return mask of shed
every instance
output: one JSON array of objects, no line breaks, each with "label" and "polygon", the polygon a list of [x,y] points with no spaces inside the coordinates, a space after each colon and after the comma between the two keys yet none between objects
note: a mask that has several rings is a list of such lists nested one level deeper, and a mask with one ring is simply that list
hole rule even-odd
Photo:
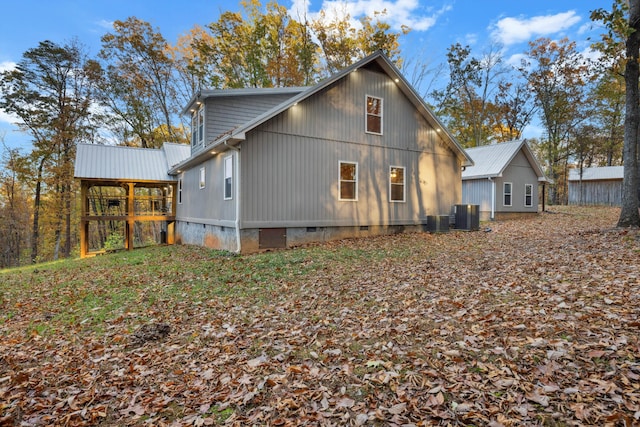
[{"label": "shed", "polygon": [[462,173],[462,203],[479,205],[480,220],[501,219],[526,215],[536,214],[538,210],[539,186],[548,182],[539,163],[525,140],[519,140],[466,149],[467,153],[474,161],[474,165],[466,168]]},{"label": "shed", "polygon": [[571,169],[569,172],[568,184],[569,204],[574,205],[597,205],[620,206],[622,201],[622,190],[624,166],[608,166],[606,167],[592,167],[580,169]]}]

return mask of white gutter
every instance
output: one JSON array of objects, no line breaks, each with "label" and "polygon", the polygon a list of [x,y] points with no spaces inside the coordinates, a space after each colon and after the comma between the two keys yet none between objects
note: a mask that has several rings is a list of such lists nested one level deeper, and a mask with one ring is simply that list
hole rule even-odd
[{"label": "white gutter", "polygon": [[491,182],[492,193],[491,198],[491,212],[490,219],[493,220],[495,219],[495,208],[496,202],[495,193],[496,193],[495,189],[496,183],[492,178],[493,177],[488,177],[489,182]]},{"label": "white gutter", "polygon": [[235,166],[234,164],[236,178],[235,187],[236,215],[234,223],[236,232],[236,252],[241,254],[241,246],[240,223],[241,208],[240,197],[240,149],[234,146],[228,144],[228,139],[223,142],[225,146],[236,153],[235,160]]}]

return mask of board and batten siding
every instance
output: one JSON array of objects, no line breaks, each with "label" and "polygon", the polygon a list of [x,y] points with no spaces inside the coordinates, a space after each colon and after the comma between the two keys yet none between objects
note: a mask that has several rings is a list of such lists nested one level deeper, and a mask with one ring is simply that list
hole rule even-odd
[{"label": "board and batten siding", "polygon": [[208,98],[206,101],[206,111],[211,113],[205,115],[205,141],[211,141],[260,115],[272,108],[291,98],[293,94],[267,94],[263,95],[254,95],[215,97]]},{"label": "board and batten siding", "polygon": [[[472,204],[479,205],[480,212],[491,212],[492,208],[492,192],[493,182],[488,180],[486,177],[485,179],[466,180],[462,182],[462,193],[463,195],[462,204]],[[498,190],[496,187],[496,197],[498,197]]]},{"label": "board and batten siding", "polygon": [[569,204],[593,205],[620,206],[622,202],[622,180],[617,179],[613,180],[597,180],[569,181],[568,190],[568,198]]},{"label": "board and batten siding", "polygon": [[[241,144],[242,228],[274,227],[384,225],[421,224],[428,215],[448,214],[452,205],[461,201],[460,163],[453,151],[444,144],[436,130],[432,128],[386,74],[360,69],[246,134],[248,139]],[[338,201],[339,161],[358,163],[358,201]],[[383,135],[365,134],[365,101],[367,95],[383,98]],[[406,202],[389,202],[389,166],[405,166],[406,184]]]},{"label": "board and batten siding", "polygon": [[[520,150],[505,169],[502,177],[496,180],[496,188],[497,202],[496,211],[501,212],[537,212],[538,206],[538,179],[536,175],[524,153]],[[504,206],[503,187],[504,182],[512,182],[512,206]],[[533,186],[532,203],[531,207],[525,207],[525,184],[530,184]]]},{"label": "board and batten siding", "polygon": [[[200,164],[189,169],[177,177],[183,178],[182,197],[182,203],[178,206],[176,219],[180,221],[231,227],[235,227],[235,204],[233,200],[224,200],[224,158],[230,155],[237,155],[230,151],[214,157]],[[200,167],[205,167],[205,188],[199,188]]]}]

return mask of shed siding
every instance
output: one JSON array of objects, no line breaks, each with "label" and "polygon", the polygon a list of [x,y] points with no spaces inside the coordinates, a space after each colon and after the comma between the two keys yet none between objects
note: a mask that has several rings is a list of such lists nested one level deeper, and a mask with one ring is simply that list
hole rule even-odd
[{"label": "shed siding", "polygon": [[[500,177],[493,178],[493,182],[486,178],[464,180],[462,184],[462,195],[464,204],[478,204],[482,219],[489,219],[491,214],[492,192],[493,183],[495,182],[495,213],[536,213],[538,209],[539,185],[537,175],[521,149],[514,157],[505,169]],[[512,206],[505,206],[503,189],[505,181],[512,183]],[[532,206],[525,207],[525,184],[532,184]]]},{"label": "shed siding", "polygon": [[595,181],[569,181],[568,187],[569,199],[569,204],[621,206],[622,197],[622,180],[599,180]]},{"label": "shed siding", "polygon": [[[496,179],[496,196],[497,200],[496,207],[496,211],[501,212],[537,212],[538,206],[538,180],[536,175],[523,152],[519,151],[517,155],[512,160],[505,170],[501,178]],[[503,187],[504,182],[512,182],[512,206],[504,206]],[[533,187],[532,207],[525,207],[525,185],[530,183]]]},{"label": "shed siding", "polygon": [[[248,134],[242,145],[242,228],[269,227],[376,225],[413,224],[422,222],[427,215],[448,214],[452,205],[461,201],[460,164],[454,153],[444,145],[436,131],[429,126],[387,75],[360,69],[325,90],[286,111]],[[338,201],[338,161],[358,162],[358,201]],[[366,134],[364,129],[366,95],[383,98],[383,136]],[[388,177],[390,165],[406,167],[406,203],[389,203]]]},{"label": "shed siding", "polygon": [[480,179],[478,180],[466,180],[462,182],[462,204],[472,204],[479,205],[480,212],[491,212],[491,200],[493,183],[487,179]]}]

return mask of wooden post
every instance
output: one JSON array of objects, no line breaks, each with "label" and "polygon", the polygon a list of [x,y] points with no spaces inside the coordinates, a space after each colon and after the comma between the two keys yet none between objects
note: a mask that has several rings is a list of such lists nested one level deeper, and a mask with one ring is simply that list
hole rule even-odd
[{"label": "wooden post", "polygon": [[86,181],[81,181],[81,212],[80,241],[80,257],[85,258],[88,252],[89,224],[86,218],[88,214],[89,209],[88,190],[88,185]]},{"label": "wooden post", "polygon": [[127,198],[127,214],[126,227],[125,246],[127,250],[132,250],[134,247],[134,228],[135,206],[134,202],[135,184],[133,183],[127,183],[127,190],[128,191]]}]

